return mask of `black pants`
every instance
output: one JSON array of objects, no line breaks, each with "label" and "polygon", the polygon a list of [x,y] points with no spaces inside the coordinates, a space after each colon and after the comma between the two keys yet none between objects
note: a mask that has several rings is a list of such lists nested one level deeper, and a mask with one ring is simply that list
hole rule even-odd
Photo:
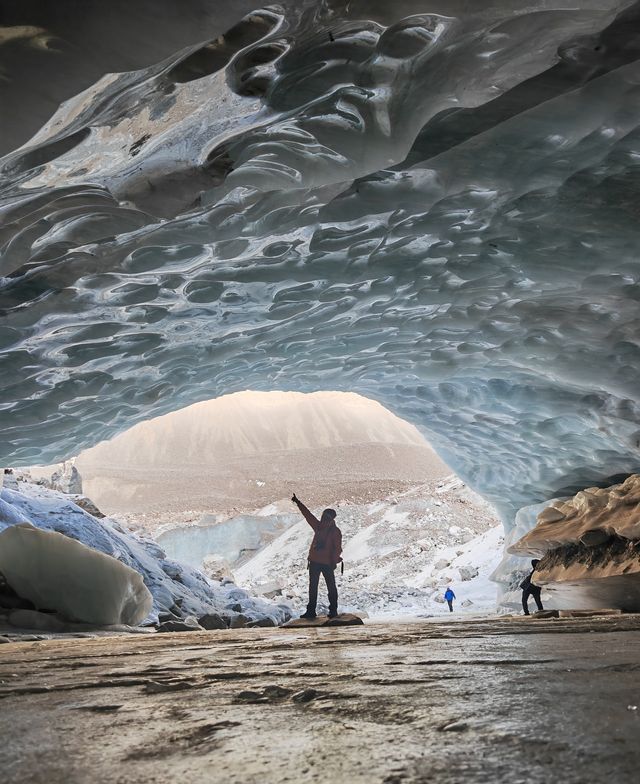
[{"label": "black pants", "polygon": [[337,613],[338,597],[334,571],[335,567],[311,561],[309,563],[309,599],[307,607],[307,613],[315,615],[316,609],[319,581],[320,575],[323,575],[328,589],[329,609],[330,614]]},{"label": "black pants", "polygon": [[534,586],[528,588],[523,590],[522,597],[522,604],[525,615],[529,615],[528,602],[530,595],[534,598],[538,611],[543,611],[543,606],[541,600],[541,588]]},{"label": "black pants", "polygon": [[446,600],[449,607],[450,612],[453,612],[453,600]]}]

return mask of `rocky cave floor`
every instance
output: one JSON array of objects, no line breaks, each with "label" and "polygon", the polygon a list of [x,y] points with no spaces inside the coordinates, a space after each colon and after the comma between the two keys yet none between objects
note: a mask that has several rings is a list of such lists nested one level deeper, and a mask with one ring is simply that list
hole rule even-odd
[{"label": "rocky cave floor", "polygon": [[614,617],[541,620],[514,618],[375,625],[337,629],[278,629],[45,641],[2,645],[0,663],[0,769],[3,782],[80,784],[86,782],[274,782],[340,781],[391,784],[501,782],[635,782],[640,761],[640,681],[640,614]]}]

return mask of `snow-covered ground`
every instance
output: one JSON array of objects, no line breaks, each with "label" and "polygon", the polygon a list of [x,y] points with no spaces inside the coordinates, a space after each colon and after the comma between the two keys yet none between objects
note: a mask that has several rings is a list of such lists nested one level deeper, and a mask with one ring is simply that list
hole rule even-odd
[{"label": "snow-covered ground", "polygon": [[[341,609],[345,611],[364,611],[371,617],[390,617],[436,615],[449,613],[442,596],[448,585],[452,587],[457,597],[454,607],[456,612],[495,612],[497,588],[488,578],[502,558],[503,530],[490,507],[454,476],[410,490],[397,497],[362,505],[343,503],[337,504],[338,524],[343,534],[344,574],[337,573]],[[290,599],[297,609],[303,609],[306,600],[307,584],[306,559],[312,533],[305,520],[300,520],[248,561],[234,570],[235,578],[239,585],[255,590],[281,588],[283,596]],[[323,602],[323,586],[321,582],[320,597]]]}]

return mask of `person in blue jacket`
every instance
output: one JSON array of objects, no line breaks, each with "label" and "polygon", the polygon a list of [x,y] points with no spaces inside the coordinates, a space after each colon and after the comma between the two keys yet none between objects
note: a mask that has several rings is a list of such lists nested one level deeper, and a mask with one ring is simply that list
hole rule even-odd
[{"label": "person in blue jacket", "polygon": [[450,612],[453,612],[453,601],[456,597],[451,587],[448,587],[445,592],[444,597],[449,607]]}]

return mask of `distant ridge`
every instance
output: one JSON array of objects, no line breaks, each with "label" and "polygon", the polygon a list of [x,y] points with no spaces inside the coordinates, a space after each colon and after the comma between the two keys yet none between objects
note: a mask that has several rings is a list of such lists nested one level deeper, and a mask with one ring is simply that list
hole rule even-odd
[{"label": "distant ridge", "polygon": [[342,497],[365,498],[379,497],[397,483],[404,486],[451,473],[415,427],[397,417],[376,402],[352,393],[243,392],[200,403],[141,424],[80,454],[75,463],[83,476],[85,492],[107,513],[178,513],[182,510],[220,512],[250,509],[285,496],[295,482],[320,504],[340,491]]}]

